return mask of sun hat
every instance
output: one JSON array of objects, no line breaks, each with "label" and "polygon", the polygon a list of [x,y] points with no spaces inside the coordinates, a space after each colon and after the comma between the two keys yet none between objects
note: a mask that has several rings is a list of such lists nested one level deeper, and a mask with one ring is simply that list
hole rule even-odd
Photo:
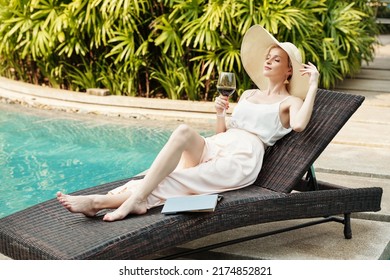
[{"label": "sun hat", "polygon": [[260,90],[266,90],[268,87],[268,79],[264,76],[263,71],[264,63],[267,53],[266,53],[272,45],[276,45],[283,49],[288,55],[292,64],[293,70],[292,76],[290,80],[288,89],[290,94],[304,99],[309,88],[309,77],[306,75],[302,76],[299,70],[302,68],[302,57],[298,48],[293,44],[289,42],[280,42],[264,28],[259,25],[255,25],[250,27],[244,36],[241,47],[241,58],[244,69],[252,80]]}]

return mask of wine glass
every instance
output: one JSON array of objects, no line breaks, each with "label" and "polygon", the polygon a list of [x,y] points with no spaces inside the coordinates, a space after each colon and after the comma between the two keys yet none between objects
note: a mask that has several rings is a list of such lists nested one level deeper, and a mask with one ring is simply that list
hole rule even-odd
[{"label": "wine glass", "polygon": [[[230,96],[235,92],[236,88],[236,81],[234,73],[228,72],[221,72],[218,79],[217,86],[217,91],[222,95],[226,96]],[[223,114],[224,116],[226,113],[226,109],[224,109]]]}]

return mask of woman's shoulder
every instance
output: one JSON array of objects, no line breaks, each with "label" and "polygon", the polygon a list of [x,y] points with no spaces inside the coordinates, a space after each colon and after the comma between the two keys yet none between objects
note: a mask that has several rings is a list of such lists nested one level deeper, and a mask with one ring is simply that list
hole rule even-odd
[{"label": "woman's shoulder", "polygon": [[284,106],[284,108],[293,108],[291,107],[297,108],[301,107],[303,103],[303,100],[301,98],[291,95],[286,98],[287,99],[282,100],[282,106]]},{"label": "woman's shoulder", "polygon": [[287,100],[292,103],[301,104],[303,103],[303,100],[300,98],[296,96],[291,95],[285,100]]},{"label": "woman's shoulder", "polygon": [[250,98],[249,97],[254,95],[257,92],[261,90],[257,89],[247,89],[249,90],[245,90],[240,97],[240,101],[242,99]]}]

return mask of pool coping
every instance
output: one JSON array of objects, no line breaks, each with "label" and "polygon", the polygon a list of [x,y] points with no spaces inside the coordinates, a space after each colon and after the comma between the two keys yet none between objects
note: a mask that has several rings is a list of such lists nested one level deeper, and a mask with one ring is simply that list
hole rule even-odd
[{"label": "pool coping", "polygon": [[[52,88],[45,86],[35,85],[2,77],[0,77],[0,99],[7,103],[19,103],[26,106],[50,110],[59,110],[73,113],[96,114],[117,117],[159,120],[166,120],[170,121],[175,120],[181,122],[211,123],[215,121],[215,114],[214,103],[209,101],[198,101],[178,100],[136,97],[113,95],[93,95],[83,92],[79,92]],[[227,113],[230,114],[236,105],[232,103]]]}]

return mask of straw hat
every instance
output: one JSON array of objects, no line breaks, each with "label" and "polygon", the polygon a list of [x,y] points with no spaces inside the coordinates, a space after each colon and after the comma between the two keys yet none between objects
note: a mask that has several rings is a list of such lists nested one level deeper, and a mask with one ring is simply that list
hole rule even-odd
[{"label": "straw hat", "polygon": [[293,69],[293,73],[291,78],[289,81],[289,90],[290,94],[304,99],[309,88],[309,79],[308,75],[302,76],[299,70],[303,67],[301,53],[295,45],[289,42],[278,42],[269,32],[259,25],[253,25],[245,34],[241,47],[241,57],[244,68],[249,76],[260,90],[266,90],[268,87],[268,80],[263,73],[264,61],[266,57],[268,49],[271,45],[278,45],[289,55]]}]

